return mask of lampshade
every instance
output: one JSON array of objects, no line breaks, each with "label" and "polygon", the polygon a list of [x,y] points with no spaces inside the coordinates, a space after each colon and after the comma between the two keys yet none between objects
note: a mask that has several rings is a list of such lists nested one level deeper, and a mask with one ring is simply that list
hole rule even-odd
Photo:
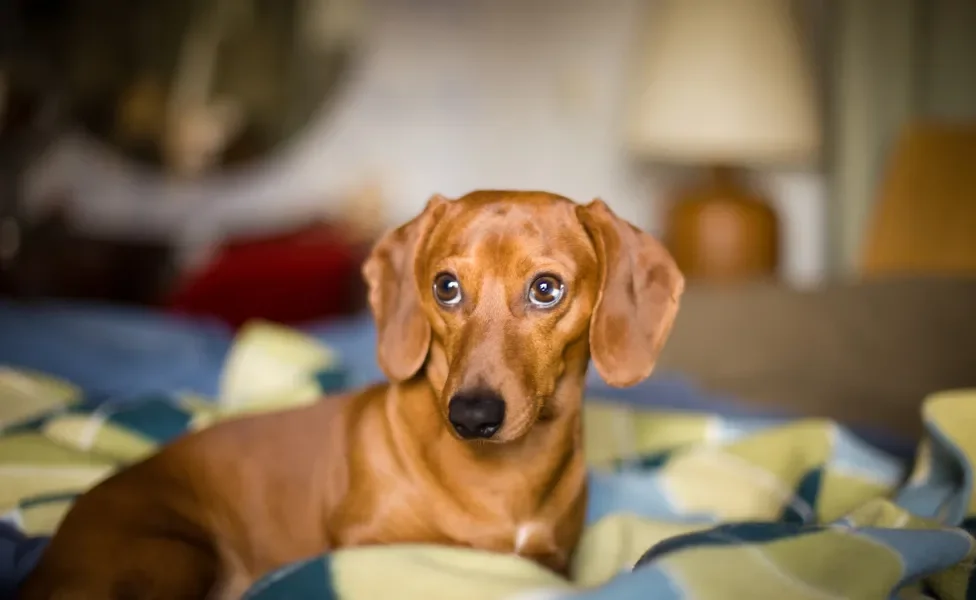
[{"label": "lampshade", "polygon": [[628,125],[628,140],[632,151],[642,158],[672,163],[745,164],[803,164],[817,159],[821,140],[821,128],[813,75],[798,36],[789,0],[658,0],[651,11],[647,42],[638,64],[633,110]]}]

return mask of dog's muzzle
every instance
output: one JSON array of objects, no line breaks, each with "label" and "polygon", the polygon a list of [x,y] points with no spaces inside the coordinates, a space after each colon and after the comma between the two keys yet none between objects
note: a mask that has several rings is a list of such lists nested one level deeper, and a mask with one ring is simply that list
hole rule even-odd
[{"label": "dog's muzzle", "polygon": [[495,435],[502,425],[505,417],[505,402],[499,394],[493,391],[484,389],[475,389],[467,391],[458,392],[451,397],[448,409],[448,418],[458,435],[465,439],[488,439]]}]

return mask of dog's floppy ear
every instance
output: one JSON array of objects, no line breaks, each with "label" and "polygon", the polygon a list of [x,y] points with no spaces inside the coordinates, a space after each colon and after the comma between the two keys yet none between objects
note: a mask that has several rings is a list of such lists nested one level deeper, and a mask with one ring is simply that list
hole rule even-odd
[{"label": "dog's floppy ear", "polygon": [[586,205],[576,207],[577,216],[594,244],[600,268],[601,285],[591,318],[589,334],[591,356],[600,375],[610,386],[623,387],[635,384],[649,376],[671,329],[684,287],[684,279],[669,253],[659,241],[616,216],[602,200],[597,199]]},{"label": "dog's floppy ear", "polygon": [[375,245],[362,270],[369,289],[368,299],[378,330],[378,363],[388,378],[394,381],[404,381],[414,376],[425,363],[431,339],[430,326],[420,304],[415,273],[416,256],[433,222],[432,215],[448,201],[440,195],[435,195],[429,201],[421,214],[405,224],[384,234]]}]

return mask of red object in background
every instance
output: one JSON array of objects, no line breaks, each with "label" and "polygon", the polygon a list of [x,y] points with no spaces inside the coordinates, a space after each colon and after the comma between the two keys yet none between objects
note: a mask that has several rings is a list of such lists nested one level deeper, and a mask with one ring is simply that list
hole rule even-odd
[{"label": "red object in background", "polygon": [[333,227],[319,225],[304,230],[274,237],[230,243],[223,247],[208,265],[193,274],[179,286],[167,304],[171,311],[183,314],[215,316],[235,328],[252,319],[262,319],[290,325],[349,314],[364,306],[365,296],[360,270],[365,254],[363,249],[349,242]]}]

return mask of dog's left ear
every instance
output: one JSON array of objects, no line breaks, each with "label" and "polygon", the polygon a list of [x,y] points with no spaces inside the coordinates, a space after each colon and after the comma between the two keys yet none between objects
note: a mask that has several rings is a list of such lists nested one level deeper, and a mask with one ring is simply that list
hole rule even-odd
[{"label": "dog's left ear", "polygon": [[415,273],[416,257],[439,210],[448,200],[436,194],[429,201],[421,214],[405,224],[384,234],[375,245],[362,270],[369,289],[368,298],[378,332],[377,356],[379,365],[388,378],[394,381],[404,381],[414,376],[422,367],[428,354],[431,338],[430,326],[420,304]]},{"label": "dog's left ear", "polygon": [[636,384],[650,375],[671,329],[684,287],[684,279],[668,251],[659,241],[615,215],[602,200],[597,199],[586,205],[575,208],[577,215],[592,241],[599,261],[601,285],[591,319],[589,334],[591,356],[600,375],[611,386],[624,387]]}]

